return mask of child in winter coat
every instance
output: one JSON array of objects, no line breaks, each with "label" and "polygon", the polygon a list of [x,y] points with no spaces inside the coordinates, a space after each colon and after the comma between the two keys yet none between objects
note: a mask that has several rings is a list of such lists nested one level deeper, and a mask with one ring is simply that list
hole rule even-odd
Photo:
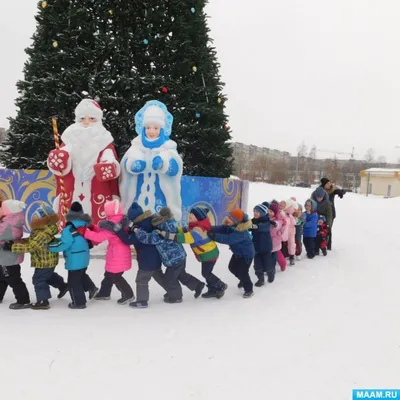
[{"label": "child in winter coat", "polygon": [[328,230],[329,231],[333,221],[333,214],[332,205],[329,199],[329,195],[328,194],[323,188],[319,187],[313,192],[313,193],[311,197],[317,204],[317,208],[315,211],[320,215],[326,216],[325,217]]},{"label": "child in winter coat", "polygon": [[271,223],[274,223],[270,230],[271,233],[272,243],[271,264],[272,262],[273,273],[272,278],[268,277],[268,281],[272,283],[275,278],[276,265],[278,260],[279,254],[282,262],[282,258],[285,262],[285,260],[281,252],[282,244],[282,220],[281,215],[279,209],[279,204],[275,201],[271,201],[269,209],[269,216]]},{"label": "child in winter coat", "polygon": [[[78,228],[78,232],[83,235],[86,239],[97,243],[108,242],[104,278],[101,284],[101,288],[94,298],[97,300],[110,300],[111,291],[114,284],[121,293],[121,298],[116,302],[122,306],[134,300],[134,294],[131,287],[123,276],[124,272],[130,270],[132,266],[132,262],[130,246],[123,243],[117,235],[102,227],[104,221],[100,221],[98,225],[91,230],[86,227],[82,227]],[[118,224],[123,220],[124,216],[122,206],[119,200],[113,200],[105,203],[104,208],[106,220]]]},{"label": "child in winter coat", "polygon": [[49,245],[49,250],[54,253],[63,252],[65,263],[65,268],[68,272],[68,288],[72,302],[67,306],[71,309],[82,309],[86,308],[86,300],[85,291],[89,292],[89,298],[92,299],[99,290],[87,274],[87,270],[90,260],[89,242],[78,232],[79,228],[88,226],[92,220],[88,214],[84,214],[81,204],[77,202],[73,202],[69,212],[65,217],[67,223],[61,234],[60,240]]},{"label": "child in winter coat", "polygon": [[184,244],[190,244],[196,258],[202,265],[202,275],[207,281],[208,291],[201,296],[204,298],[215,298],[219,299],[223,297],[228,286],[212,273],[219,256],[219,251],[216,243],[209,238],[207,233],[211,228],[211,223],[208,217],[209,209],[201,207],[195,207],[190,210],[189,217],[189,226],[186,228],[178,228],[177,234],[171,234],[162,230],[157,232],[166,238]]},{"label": "child in winter coat", "polygon": [[298,204],[298,208],[295,213],[294,215],[296,219],[296,231],[295,235],[296,247],[296,255],[297,261],[301,261],[302,248],[303,226],[305,221],[305,217],[303,214],[303,209],[302,205]]},{"label": "child in winter coat", "polygon": [[317,234],[315,242],[315,249],[316,255],[319,255],[320,249],[325,257],[327,254],[328,231],[325,217],[326,216],[320,215],[318,219],[318,225]]},{"label": "child in winter coat", "polygon": [[283,256],[285,259],[289,257],[288,247],[289,229],[289,217],[286,213],[285,211],[287,207],[287,203],[286,201],[283,201],[279,202],[279,209],[282,221],[282,229],[281,227],[282,235],[281,239],[282,241],[282,247],[281,252]]},{"label": "child in winter coat", "polygon": [[58,264],[59,258],[58,254],[49,251],[48,246],[51,242],[56,241],[55,237],[58,233],[57,221],[59,221],[59,217],[50,206],[46,205],[38,208],[33,214],[30,222],[31,234],[29,238],[23,239],[20,243],[10,244],[9,247],[13,253],[23,254],[24,253],[30,253],[31,257],[31,267],[35,269],[33,277],[33,283],[36,293],[37,301],[31,308],[35,310],[46,310],[50,308],[49,300],[51,297],[50,286],[56,287],[59,291],[58,299],[62,298],[68,291],[68,286],[62,277],[55,272],[55,269]]},{"label": "child in winter coat", "polygon": [[229,264],[229,269],[231,273],[239,279],[239,288],[244,288],[243,298],[249,298],[253,296],[253,284],[250,277],[249,272],[255,253],[254,247],[251,235],[249,230],[252,228],[252,222],[244,212],[238,208],[229,213],[223,222],[222,226],[212,227],[208,235],[213,240],[219,243],[229,245],[233,254]]},{"label": "child in winter coat", "polygon": [[[164,297],[164,302],[172,304],[177,303],[181,303],[183,295],[181,286],[179,282],[187,286],[190,290],[195,292],[194,297],[198,298],[206,285],[193,276],[186,272],[186,253],[182,245],[173,240],[166,239],[155,231],[148,233],[142,229],[136,228],[134,230],[139,241],[145,244],[150,244],[155,245],[161,257],[162,262],[166,266],[165,277],[165,284],[167,293]],[[157,214],[153,215],[152,222],[153,228],[159,231],[164,231],[173,234],[177,231],[178,226],[177,223],[168,207],[164,207]]]},{"label": "child in winter coat", "polygon": [[304,216],[305,222],[303,228],[303,242],[309,259],[313,259],[315,256],[315,239],[317,235],[317,231],[318,215],[316,212],[316,203],[310,199],[305,202],[305,211]]},{"label": "child in winter coat", "polygon": [[271,228],[271,222],[268,213],[268,207],[264,204],[260,204],[254,207],[254,217],[252,220],[252,230],[253,242],[255,250],[254,265],[256,275],[258,280],[255,284],[256,287],[262,287],[265,283],[264,273],[268,275],[268,280],[274,280],[275,271],[272,265],[272,239],[270,230]]},{"label": "child in winter coat", "polygon": [[295,198],[290,198],[286,203],[285,213],[287,217],[288,223],[288,253],[290,265],[293,266],[295,265],[296,243],[295,237],[296,233],[296,219],[294,215],[295,211],[299,208]]},{"label": "child in winter coat", "polygon": [[138,270],[136,278],[136,284],[137,300],[129,304],[131,308],[147,308],[149,299],[149,283],[152,277],[166,291],[165,277],[161,267],[162,266],[160,255],[155,245],[148,244],[144,244],[138,240],[133,228],[138,228],[147,233],[153,232],[152,219],[152,215],[151,211],[144,211],[138,203],[134,202],[130,207],[126,218],[119,224],[114,224],[112,221],[102,222],[102,227],[115,233],[123,243],[130,246],[133,245],[136,251]]},{"label": "child in winter coat", "polygon": [[3,200],[0,206],[0,303],[2,302],[8,286],[12,288],[17,302],[12,304],[8,307],[13,310],[20,309],[25,309],[31,307],[29,294],[26,286],[21,277],[21,264],[24,258],[24,254],[15,254],[9,251],[4,250],[2,246],[7,242],[21,240],[23,235],[24,215],[23,211],[26,207],[25,203],[14,200]]}]

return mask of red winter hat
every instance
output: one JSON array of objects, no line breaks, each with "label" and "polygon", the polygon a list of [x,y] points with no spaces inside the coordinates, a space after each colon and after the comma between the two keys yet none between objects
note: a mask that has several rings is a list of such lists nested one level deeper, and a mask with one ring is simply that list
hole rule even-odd
[{"label": "red winter hat", "polygon": [[243,222],[245,214],[244,213],[241,209],[234,209],[228,214],[231,219],[236,223],[240,223]]}]

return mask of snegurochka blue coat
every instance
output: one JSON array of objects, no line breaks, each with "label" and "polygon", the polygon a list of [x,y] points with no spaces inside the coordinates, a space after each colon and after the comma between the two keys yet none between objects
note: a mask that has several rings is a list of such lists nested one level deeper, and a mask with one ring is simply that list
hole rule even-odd
[{"label": "snegurochka blue coat", "polygon": [[66,216],[67,225],[62,231],[60,240],[49,245],[49,251],[55,253],[62,252],[65,260],[65,266],[66,270],[80,270],[88,267],[90,260],[90,253],[88,241],[76,231],[77,228],[87,226],[91,220],[89,215],[70,211]]}]

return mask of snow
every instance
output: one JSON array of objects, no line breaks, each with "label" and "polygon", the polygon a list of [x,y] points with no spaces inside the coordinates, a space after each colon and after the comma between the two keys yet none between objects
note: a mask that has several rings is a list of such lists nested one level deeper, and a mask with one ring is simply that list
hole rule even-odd
[{"label": "snow", "polygon": [[[184,304],[167,305],[162,302],[162,290],[155,285],[151,285],[151,304],[148,310],[135,310],[117,305],[118,293],[114,291],[112,301],[107,303],[91,302],[85,311],[72,311],[67,308],[68,298],[52,300],[52,309],[48,311],[10,311],[7,306],[14,299],[10,290],[0,308],[0,338],[2,345],[0,371],[3,399],[62,400],[93,398],[97,400],[123,398],[177,400],[252,399],[341,400],[350,399],[352,388],[391,388],[399,386],[400,357],[400,343],[398,243],[400,235],[392,213],[400,204],[398,199],[384,199],[347,193],[343,200],[337,199],[337,218],[334,231],[334,250],[327,257],[301,261],[283,273],[279,272],[275,282],[257,290],[253,299],[244,300],[227,268],[230,252],[225,246],[215,272],[231,286],[222,300],[195,299],[185,288]],[[279,200],[294,196],[303,203],[311,193],[309,189],[276,186],[256,183],[250,186],[250,206],[275,198]],[[99,285],[103,272],[103,260],[92,260],[89,273]],[[188,247],[188,270],[200,278],[200,270]],[[26,282],[30,282],[32,274],[28,258],[22,267]],[[125,275],[134,286],[135,269]],[[58,271],[66,276],[61,264]]]}]

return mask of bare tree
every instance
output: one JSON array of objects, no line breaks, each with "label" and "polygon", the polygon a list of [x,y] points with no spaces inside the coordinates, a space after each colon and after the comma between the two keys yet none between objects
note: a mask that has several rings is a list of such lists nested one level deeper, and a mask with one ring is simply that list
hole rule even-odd
[{"label": "bare tree", "polygon": [[387,160],[385,156],[382,155],[377,158],[377,161],[379,165],[379,167],[383,168],[384,167],[387,165]]},{"label": "bare tree", "polygon": [[275,160],[274,160],[270,167],[270,181],[271,183],[275,183],[282,184],[286,182],[288,177],[288,167],[284,159],[277,159]]},{"label": "bare tree", "polygon": [[373,163],[375,158],[375,153],[374,149],[370,148],[369,148],[366,153],[365,156],[365,161],[369,164]]},{"label": "bare tree", "polygon": [[315,160],[316,159],[317,149],[315,145],[313,145],[309,152],[309,153],[308,157],[313,160]]},{"label": "bare tree", "polygon": [[307,156],[307,152],[308,148],[304,141],[297,147],[298,155],[300,157],[305,157]]},{"label": "bare tree", "polygon": [[259,156],[252,160],[249,166],[249,171],[254,180],[259,179],[265,180],[268,176],[268,170],[271,163],[271,160],[266,156]]}]

